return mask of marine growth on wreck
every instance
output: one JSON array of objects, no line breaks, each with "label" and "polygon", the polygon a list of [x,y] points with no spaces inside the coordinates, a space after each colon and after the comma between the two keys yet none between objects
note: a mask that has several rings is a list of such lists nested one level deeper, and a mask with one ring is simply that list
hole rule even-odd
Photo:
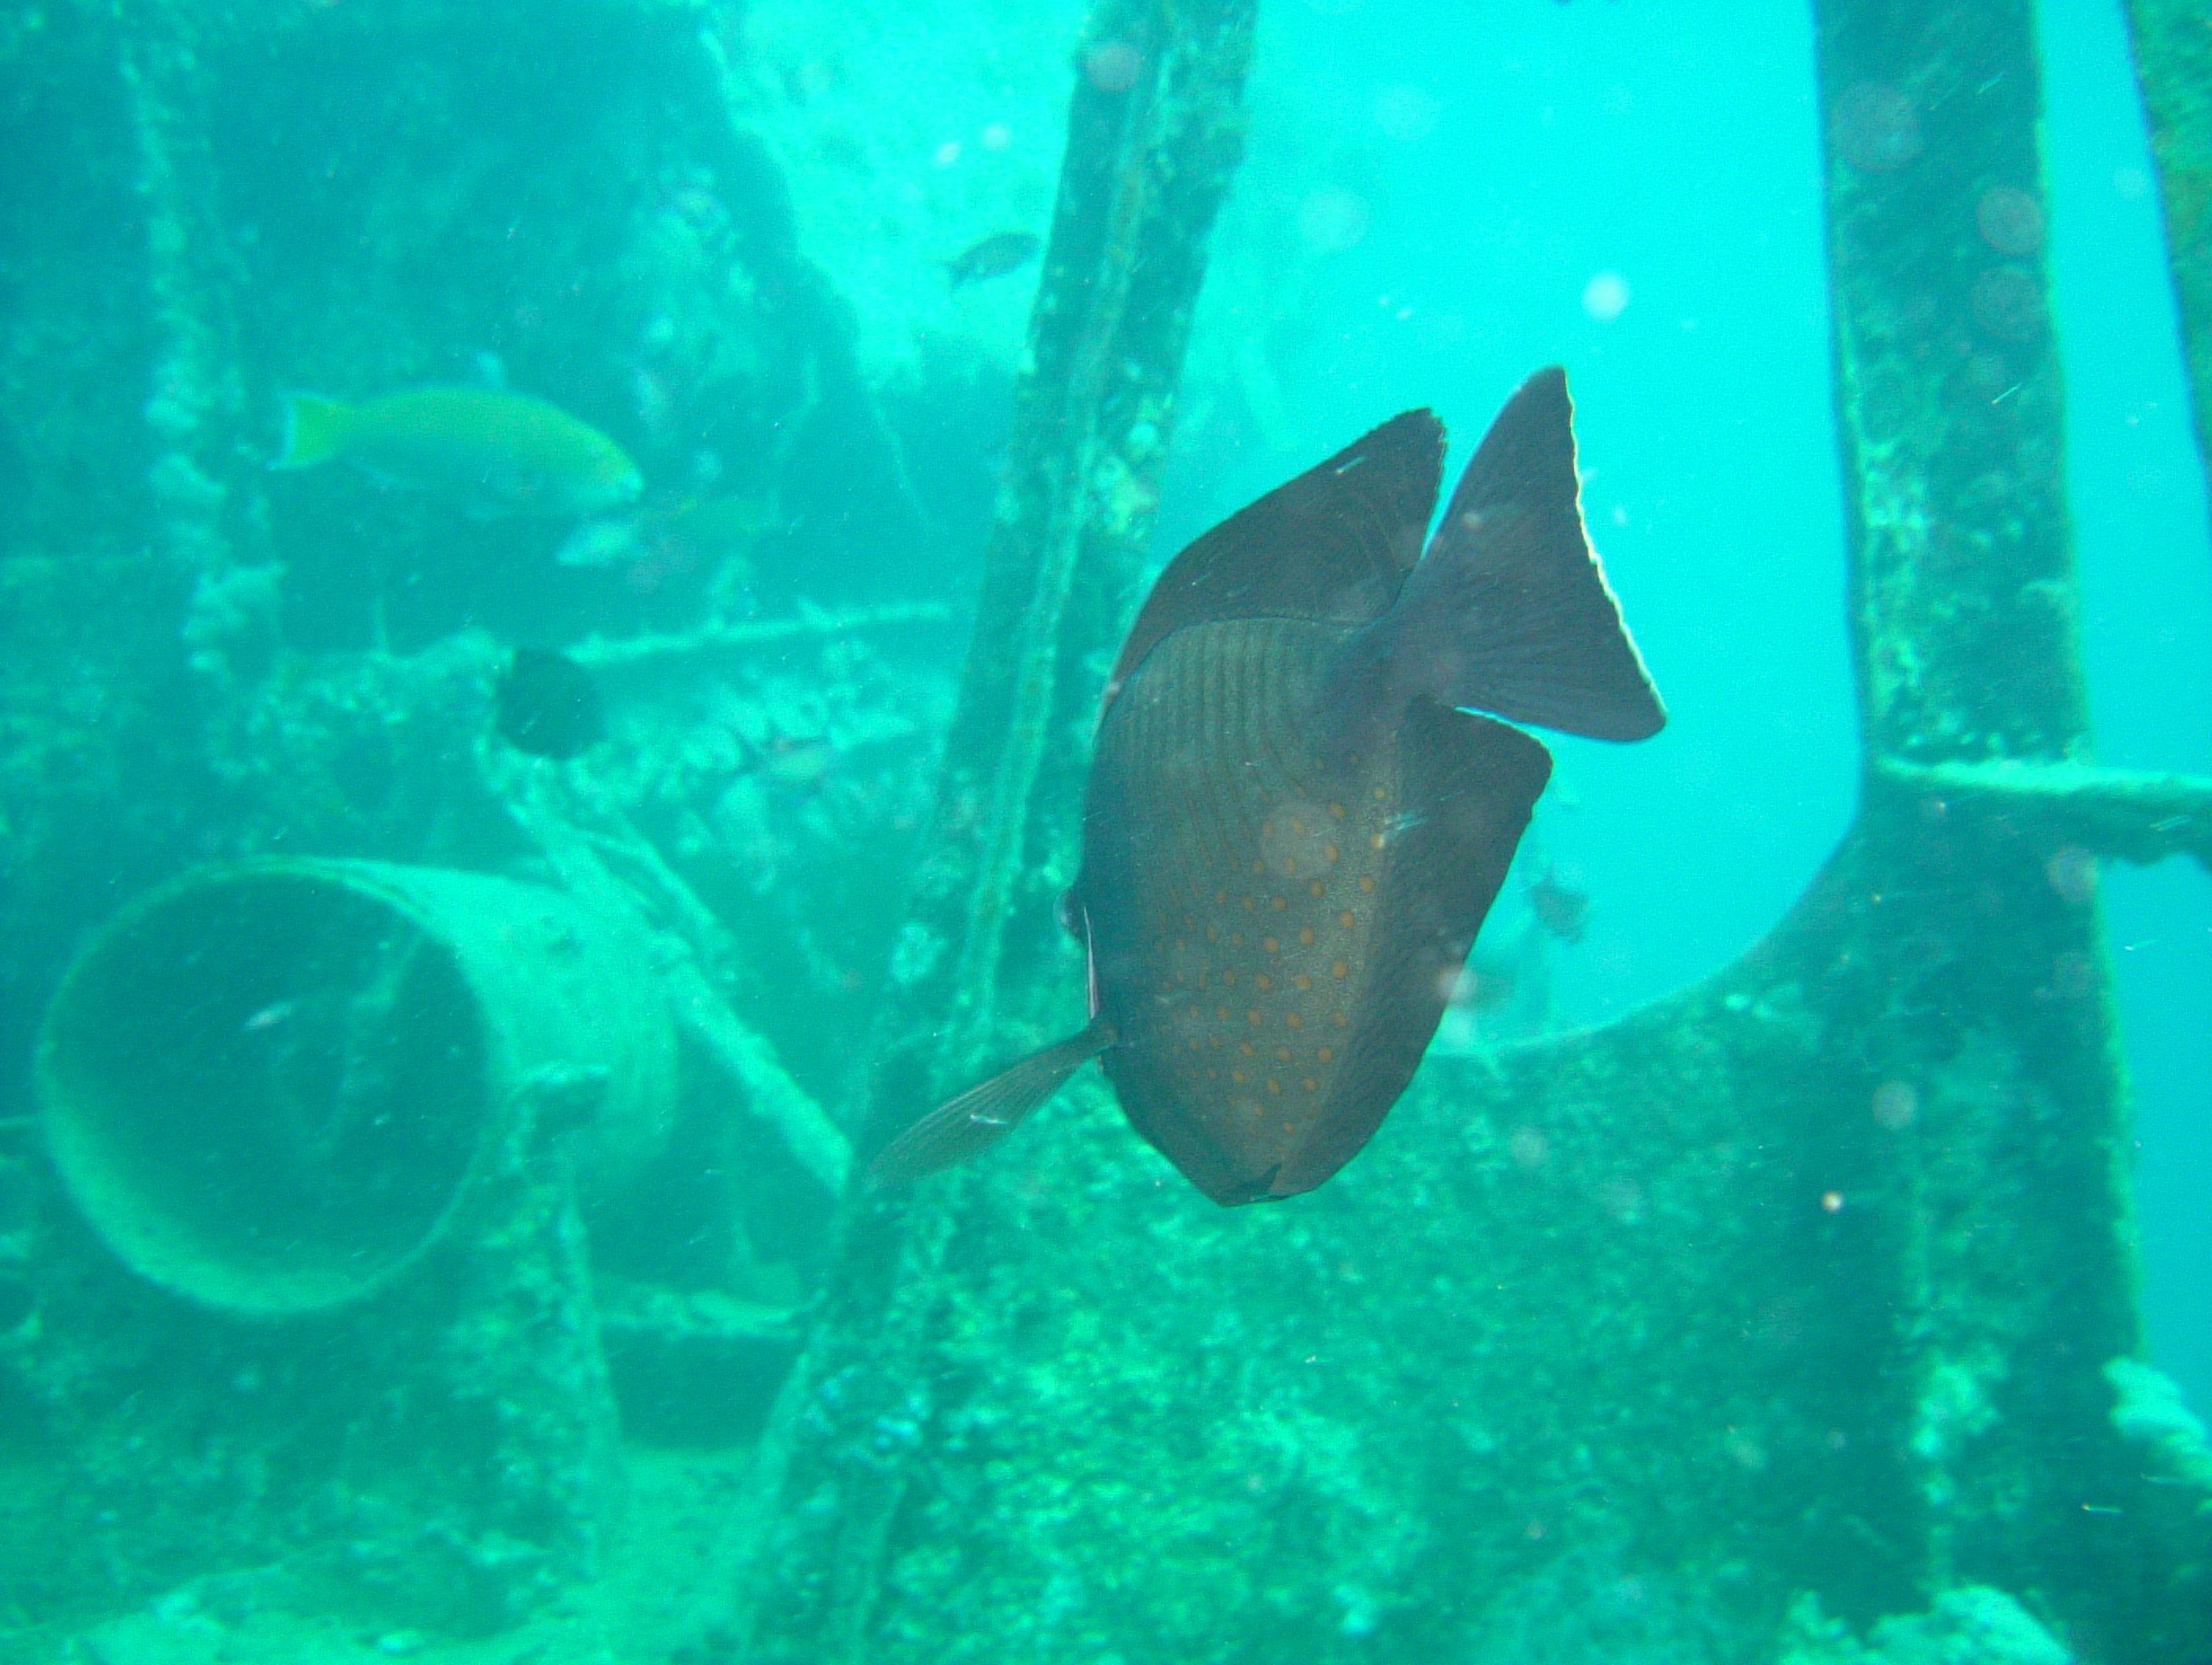
[{"label": "marine growth on wreck", "polygon": [[2212,1661],[2212,544],[2204,495],[2205,46],[2190,7],[2149,0],[1827,0],[1741,9],[1638,0],[552,1],[523,9],[428,0],[47,0],[0,18],[0,1664],[1167,1665],[2206,1665]]}]

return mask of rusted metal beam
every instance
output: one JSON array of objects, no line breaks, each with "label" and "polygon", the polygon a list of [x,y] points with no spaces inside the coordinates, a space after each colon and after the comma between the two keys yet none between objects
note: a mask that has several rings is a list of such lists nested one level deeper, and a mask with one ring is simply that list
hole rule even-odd
[{"label": "rusted metal beam", "polygon": [[[1242,88],[1250,54],[1254,0],[1111,0],[1093,15],[1079,49],[1060,191],[1017,402],[1007,472],[989,536],[977,622],[943,766],[938,808],[889,992],[863,1123],[878,1131],[915,1116],[986,1048],[1018,1049],[1057,1012],[1044,991],[1072,988],[1051,899],[1071,876],[1086,738],[1109,654],[1135,600],[1211,227],[1243,151]],[[678,1638],[715,1633],[743,1659],[841,1665],[868,1656],[878,1624],[890,1525],[920,1453],[911,1380],[935,1331],[937,1268],[967,1194],[952,1185],[913,1202],[857,1192],[846,1201],[836,1255],[806,1349],[780,1398],[757,1460],[748,1512],[714,1559],[732,1582],[672,1627]]]}]

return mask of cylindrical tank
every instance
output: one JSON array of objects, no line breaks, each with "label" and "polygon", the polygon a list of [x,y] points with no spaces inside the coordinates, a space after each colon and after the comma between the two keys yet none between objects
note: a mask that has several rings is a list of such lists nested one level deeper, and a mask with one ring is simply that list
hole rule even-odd
[{"label": "cylindrical tank", "polygon": [[621,1185],[663,1142],[674,1103],[676,1042],[647,943],[551,889],[483,875],[360,861],[279,859],[200,869],[134,902],[98,932],[71,966],[44,1018],[35,1068],[46,1142],[69,1193],[102,1237],[136,1271],[179,1294],[232,1311],[278,1316],[339,1305],[384,1286],[434,1245],[514,1127],[521,1106],[580,1122],[577,1169],[586,1202]]}]

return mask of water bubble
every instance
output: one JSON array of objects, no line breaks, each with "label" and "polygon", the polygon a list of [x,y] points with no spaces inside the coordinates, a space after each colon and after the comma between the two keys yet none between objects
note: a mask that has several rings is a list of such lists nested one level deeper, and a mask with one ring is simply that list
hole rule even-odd
[{"label": "water bubble", "polygon": [[1138,47],[1125,40],[1113,38],[1091,46],[1083,56],[1083,71],[1092,86],[1100,91],[1110,94],[1125,92],[1133,86],[1143,69],[1143,57]]},{"label": "water bubble", "polygon": [[2082,906],[2095,897],[2097,877],[2094,854],[2081,846],[2069,844],[2053,852],[2044,865],[2046,879],[2053,891],[2067,902]]},{"label": "water bubble", "polygon": [[1366,204],[1354,194],[1340,188],[1326,187],[1310,192],[1301,205],[1298,219],[1299,234],[1310,248],[1323,253],[1341,252],[1356,246],[1364,239],[1370,221]]},{"label": "water bubble", "polygon": [[1917,1094],[1914,1087],[1904,1081],[1890,1080],[1881,1084],[1873,1093],[1871,1106],[1872,1116],[1878,1125],[1889,1131],[1900,1131],[1913,1121],[1917,1114]]},{"label": "water bubble", "polygon": [[2037,340],[2045,331],[2048,320],[2047,308],[2041,284],[2033,271],[2022,266],[2005,265],[1985,270],[1975,281],[1968,296],[1970,312],[1982,329],[2000,340],[2021,343]]},{"label": "water bubble", "polygon": [[1892,171],[1905,167],[1919,155],[1925,146],[1918,118],[1911,100],[1898,88],[1881,82],[1863,82],[1845,88],[1836,99],[1830,111],[1829,136],[1836,153],[1854,167],[1871,172]]},{"label": "water bubble", "polygon": [[1644,1201],[1643,1189],[1634,1179],[1625,1176],[1614,1176],[1601,1182],[1596,1188],[1596,1199],[1601,1209],[1617,1223],[1633,1225],[1642,1218]]},{"label": "water bubble", "polygon": [[2015,255],[2032,254],[2042,246],[2045,230],[2045,212],[2035,197],[2025,190],[2002,185],[1984,191],[1976,208],[1976,226],[1984,241],[2000,252]]},{"label": "water bubble", "polygon": [[2094,992],[2097,980],[2095,962],[2087,954],[2076,951],[2065,951],[2056,956],[2052,963],[2051,978],[2051,992],[2055,997],[2069,1000],[2081,998]]},{"label": "water bubble", "polygon": [[1617,272],[1608,270],[1600,272],[1590,278],[1583,291],[1582,304],[1587,314],[1599,322],[1609,322],[1618,318],[1625,310],[1631,298],[1631,290],[1626,280]]}]

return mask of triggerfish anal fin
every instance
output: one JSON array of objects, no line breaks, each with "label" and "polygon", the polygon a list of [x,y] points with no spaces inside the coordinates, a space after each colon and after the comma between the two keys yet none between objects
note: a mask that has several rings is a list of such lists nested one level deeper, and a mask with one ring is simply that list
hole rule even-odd
[{"label": "triggerfish anal fin", "polygon": [[283,394],[283,429],[280,452],[269,465],[276,469],[301,469],[330,460],[343,449],[356,409],[344,402],[295,391]]},{"label": "triggerfish anal fin", "polygon": [[1416,560],[1439,486],[1443,445],[1443,426],[1432,413],[1417,409],[1391,419],[1334,455],[1253,502],[1192,543],[1164,569],[1129,631],[1108,684],[1109,703],[1145,656],[1173,632],[1192,625],[1237,618],[1283,617],[1364,623],[1384,614]]},{"label": "triggerfish anal fin", "polygon": [[1115,1028],[1103,1018],[1094,1018],[1085,1028],[1026,1057],[1003,1072],[951,1098],[905,1129],[871,1161],[866,1172],[877,1184],[902,1184],[964,1162],[989,1148],[1048,1099],[1081,1065],[1115,1044]]},{"label": "triggerfish anal fin", "polygon": [[1571,403],[1563,371],[1553,366],[1530,375],[1500,411],[1462,475],[1423,558],[1401,590],[1392,611],[1355,640],[1332,676],[1332,700],[1370,726],[1389,726],[1412,695],[1589,738],[1626,742],[1648,738],[1664,726],[1664,712],[1586,536],[1580,513]]},{"label": "triggerfish anal fin", "polygon": [[1507,874],[1520,836],[1550,776],[1551,758],[1540,742],[1506,724],[1420,701],[1408,708],[1396,748],[1401,758],[1399,810],[1371,931],[1371,957],[1345,1071],[1330,1112],[1269,1179],[1266,1197],[1276,1199],[1310,1190],[1333,1176],[1364,1146],[1412,1079],[1437,1026],[1466,956]]}]

